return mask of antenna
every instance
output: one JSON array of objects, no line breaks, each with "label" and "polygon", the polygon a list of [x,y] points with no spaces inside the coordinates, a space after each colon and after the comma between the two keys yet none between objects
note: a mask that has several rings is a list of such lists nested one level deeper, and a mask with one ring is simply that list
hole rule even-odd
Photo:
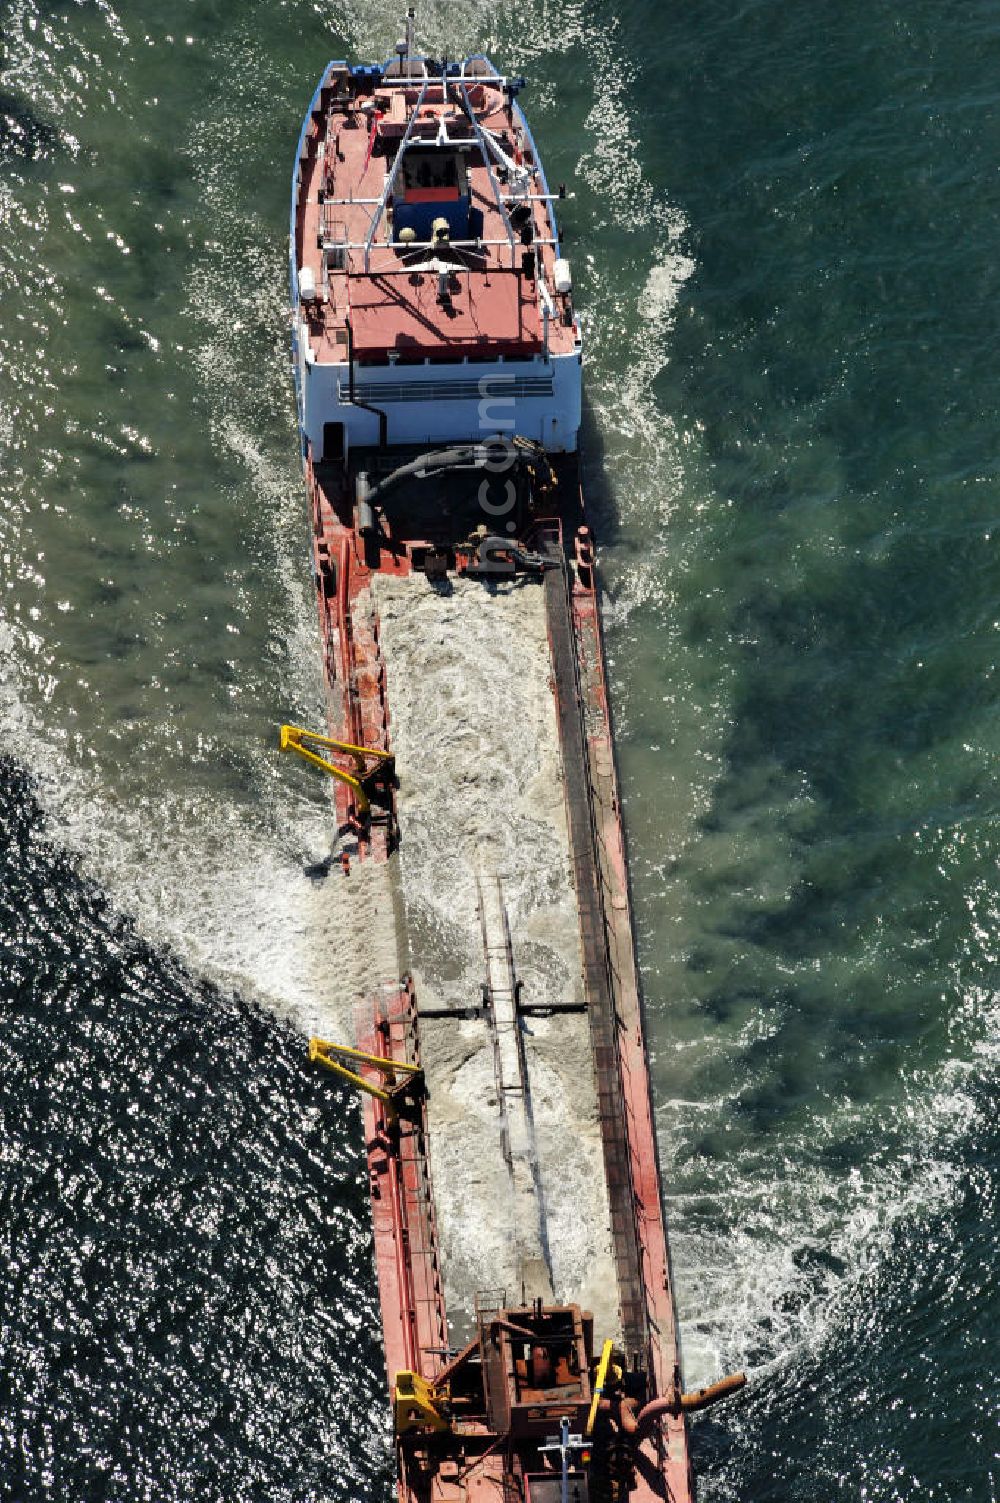
[{"label": "antenna", "polygon": [[[410,6],[407,12],[405,26],[405,35],[396,42],[395,51],[402,63],[408,63],[413,54],[415,45],[414,34],[414,26],[415,8]],[[408,68],[406,76],[409,76]]]}]

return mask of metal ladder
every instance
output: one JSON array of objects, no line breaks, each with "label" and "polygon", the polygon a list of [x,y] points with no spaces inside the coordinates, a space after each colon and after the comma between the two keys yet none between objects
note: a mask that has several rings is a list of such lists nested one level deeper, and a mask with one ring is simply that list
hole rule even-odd
[{"label": "metal ladder", "polygon": [[519,1013],[519,984],[516,976],[509,921],[499,875],[477,876],[478,903],[486,971],[485,988],[489,1003],[486,1013],[491,1034],[502,1150],[510,1181],[513,1224],[519,1269],[531,1271],[535,1280],[543,1268],[551,1285],[543,1201],[522,1028]]}]

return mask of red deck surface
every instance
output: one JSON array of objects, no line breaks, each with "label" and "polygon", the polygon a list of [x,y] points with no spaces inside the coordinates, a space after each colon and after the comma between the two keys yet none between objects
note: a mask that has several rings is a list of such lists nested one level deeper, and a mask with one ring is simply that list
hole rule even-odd
[{"label": "red deck surface", "polygon": [[437,278],[429,273],[351,278],[350,301],[355,354],[358,359],[385,359],[390,351],[403,358],[448,356],[484,360],[494,359],[497,353],[528,358],[543,349],[533,298],[526,294],[521,277],[495,272],[458,274],[451,279],[449,305],[443,309],[438,302]]}]

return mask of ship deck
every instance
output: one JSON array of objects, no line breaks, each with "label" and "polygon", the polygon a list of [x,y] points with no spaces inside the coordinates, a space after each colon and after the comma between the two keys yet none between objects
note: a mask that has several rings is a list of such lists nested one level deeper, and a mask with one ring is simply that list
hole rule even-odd
[{"label": "ship deck", "polygon": [[[535,174],[521,211],[530,217],[513,238],[497,195],[510,211],[517,203],[487,163],[459,100],[459,83],[453,82],[446,102],[440,81],[431,81],[424,96],[422,83],[385,80],[374,88],[330,71],[308,125],[300,164],[301,184],[296,206],[295,247],[298,270],[308,269],[320,294],[307,309],[310,346],[319,364],[346,361],[350,324],[354,358],[361,363],[527,358],[541,354],[546,338],[550,354],[571,354],[577,334],[571,317],[552,316],[545,331],[538,271],[551,292],[556,251],[542,177],[520,114],[496,82],[467,80],[478,125]],[[420,118],[410,139],[411,148],[433,140],[443,120],[456,141],[464,140],[462,159],[474,229],[448,249],[450,268],[445,306],[439,298],[438,254],[406,256],[395,241],[391,218],[377,209],[408,121],[422,99]],[[429,181],[410,190],[431,215],[450,201]],[[366,255],[374,218],[378,226]]]}]

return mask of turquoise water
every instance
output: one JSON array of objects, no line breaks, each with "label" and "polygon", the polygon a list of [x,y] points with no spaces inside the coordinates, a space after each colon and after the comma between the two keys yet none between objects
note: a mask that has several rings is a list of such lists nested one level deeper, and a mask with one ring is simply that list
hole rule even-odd
[{"label": "turquoise water", "polygon": [[[1000,1461],[996,1372],[998,855],[994,681],[1000,645],[996,231],[1000,214],[1000,19],[988,4],[813,7],[708,3],[664,13],[651,5],[423,6],[418,25],[430,49],[483,47],[530,77],[526,105],[551,178],[576,188],[562,215],[589,342],[588,482],[603,547],[608,638],[688,1381],[747,1366],[750,1396],[695,1425],[703,1499],[995,1500]],[[288,369],[284,274],[288,174],[300,117],[327,56],[383,56],[399,20],[385,6],[35,3],[2,6],[6,68],[0,88],[0,732],[4,877],[0,922],[6,1228],[0,1495],[11,1498],[381,1499],[388,1487],[353,1119],[297,1074],[293,998],[329,971],[323,894],[301,876],[325,838],[324,794],[274,758],[273,725],[317,716],[320,697]]]}]

